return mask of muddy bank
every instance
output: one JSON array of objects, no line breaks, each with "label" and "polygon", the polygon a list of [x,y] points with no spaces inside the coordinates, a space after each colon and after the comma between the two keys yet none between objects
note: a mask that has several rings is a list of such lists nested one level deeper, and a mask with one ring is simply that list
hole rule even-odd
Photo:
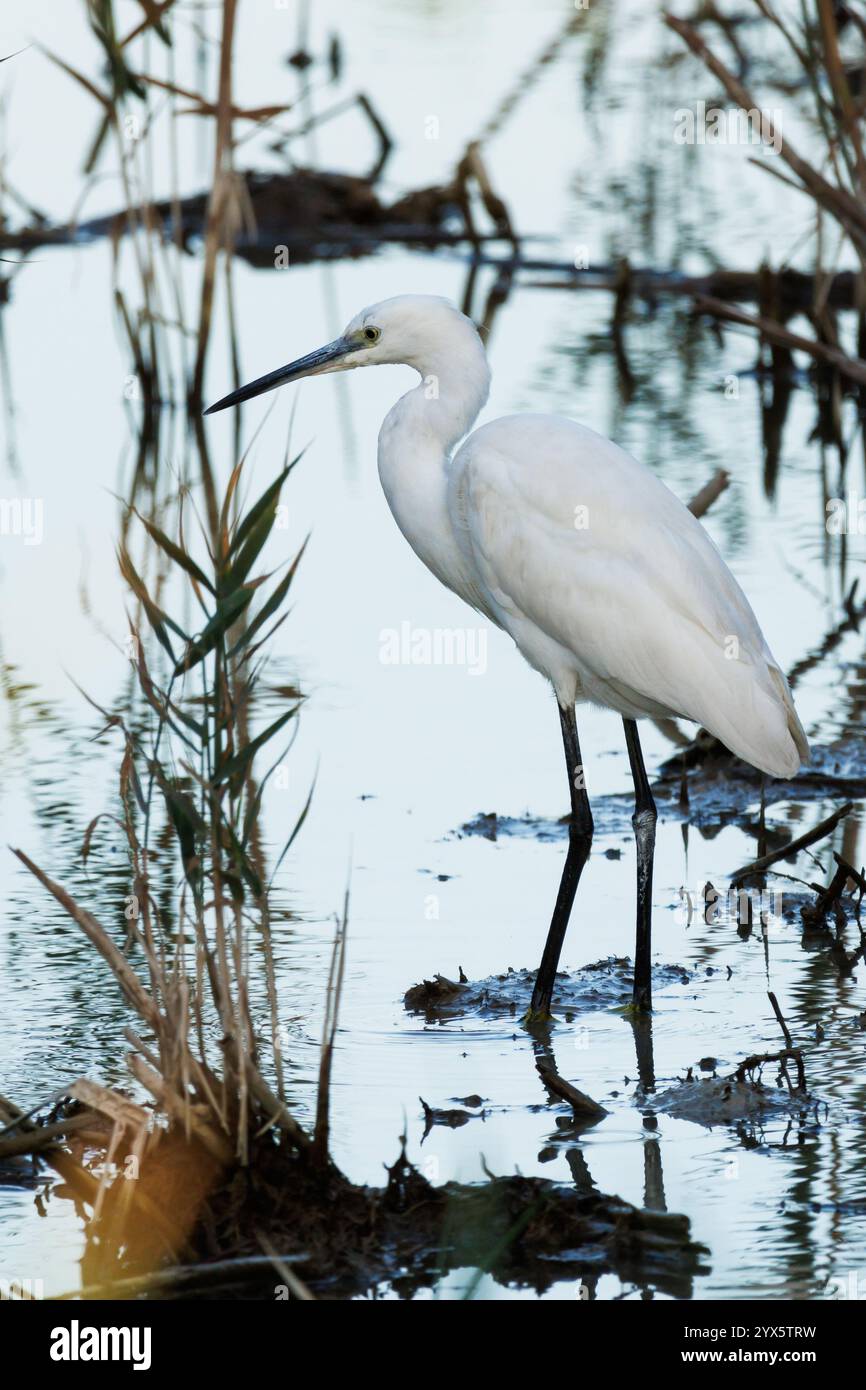
[{"label": "muddy bank", "polygon": [[[403,1298],[433,1285],[450,1271],[465,1269],[489,1273],[501,1284],[543,1292],[562,1278],[583,1279],[588,1295],[604,1272],[677,1297],[690,1297],[693,1277],[703,1269],[704,1247],[692,1241],[686,1216],[642,1210],[618,1198],[579,1191],[538,1178],[494,1177],[484,1184],[431,1186],[400,1152],[382,1189],[353,1185],[333,1167],[318,1173],[296,1155],[289,1160],[278,1144],[260,1142],[248,1170],[235,1172],[230,1183],[211,1194],[197,1224],[188,1252],[196,1266],[173,1281],[164,1272],[152,1281],[147,1267],[153,1249],[127,1260],[126,1282],[91,1286],[90,1296],[133,1297],[146,1290],[154,1296],[192,1297],[214,1294],[216,1285],[240,1298],[271,1299],[297,1296],[297,1287],[283,1278],[288,1270],[313,1297],[329,1299],[369,1295],[386,1283]],[[263,1248],[272,1254],[271,1266],[261,1259]]]},{"label": "muddy bank", "polygon": [[[466,1269],[468,1282],[490,1273],[500,1284],[543,1292],[564,1278],[581,1280],[589,1299],[600,1276],[607,1273],[675,1297],[691,1297],[693,1276],[704,1271],[705,1248],[691,1239],[688,1217],[637,1208],[620,1198],[520,1175],[493,1177],[484,1183],[431,1185],[407,1160],[403,1145],[383,1188],[354,1185],[330,1162],[320,1165],[269,1135],[256,1139],[246,1167],[223,1167],[210,1153],[172,1127],[151,1145],[134,1185],[119,1175],[103,1190],[98,1211],[86,1214],[96,1199],[106,1152],[95,1147],[96,1133],[49,1149],[47,1160],[65,1182],[53,1194],[73,1200],[85,1220],[87,1241],[82,1264],[82,1288],[62,1297],[103,1299],[232,1297],[254,1299],[369,1297],[386,1285],[404,1299],[430,1287],[451,1271]],[[10,1185],[28,1185],[28,1175],[6,1166],[3,1180]],[[65,1106],[67,1120],[82,1116],[81,1107]]]}]

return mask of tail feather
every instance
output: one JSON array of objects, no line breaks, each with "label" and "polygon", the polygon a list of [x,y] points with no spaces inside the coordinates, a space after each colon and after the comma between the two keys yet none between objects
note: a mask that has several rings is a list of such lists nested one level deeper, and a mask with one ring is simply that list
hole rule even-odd
[{"label": "tail feather", "polygon": [[779,668],[768,664],[766,669],[771,678],[773,688],[769,691],[765,686],[758,695],[755,726],[751,729],[729,727],[725,732],[718,731],[718,735],[735,754],[770,776],[785,778],[792,778],[802,765],[811,761],[811,752],[806,735],[796,711],[788,682]]},{"label": "tail feather", "polygon": [[785,707],[787,715],[787,727],[795,746],[799,759],[798,767],[811,762],[811,751],[806,734],[796,710],[789,684],[784,674],[778,667],[770,666],[769,670]]}]

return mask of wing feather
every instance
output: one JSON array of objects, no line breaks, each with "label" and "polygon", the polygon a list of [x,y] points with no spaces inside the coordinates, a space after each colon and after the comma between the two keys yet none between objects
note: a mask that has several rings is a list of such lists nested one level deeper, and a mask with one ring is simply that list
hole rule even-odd
[{"label": "wing feather", "polygon": [[449,514],[483,609],[508,631],[530,660],[561,686],[562,664],[571,665],[579,695],[630,715],[666,713],[701,723],[738,754],[775,775],[791,775],[809,750],[784,677],[770,652],[749,603],[704,528],[651,471],[602,436],[561,417],[523,415],[501,419],[476,431],[454,458],[449,481]]}]

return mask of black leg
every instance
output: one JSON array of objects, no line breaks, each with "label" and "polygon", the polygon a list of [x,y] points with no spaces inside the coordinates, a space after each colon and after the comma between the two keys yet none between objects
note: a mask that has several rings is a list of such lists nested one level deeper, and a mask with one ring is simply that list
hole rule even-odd
[{"label": "black leg", "polygon": [[642,756],[636,721],[624,718],[623,722],[635,793],[635,812],[632,821],[635,833],[637,857],[637,912],[633,1004],[636,1010],[644,1012],[651,1010],[651,923],[653,862],[657,814]]},{"label": "black leg", "polygon": [[573,708],[564,709],[560,706],[559,711],[570,789],[571,811],[569,822],[569,844],[553,914],[527,1017],[530,1021],[549,1017],[556,972],[579,880],[590,851],[593,833],[593,820],[589,801],[584,784],[584,774],[575,716]]}]

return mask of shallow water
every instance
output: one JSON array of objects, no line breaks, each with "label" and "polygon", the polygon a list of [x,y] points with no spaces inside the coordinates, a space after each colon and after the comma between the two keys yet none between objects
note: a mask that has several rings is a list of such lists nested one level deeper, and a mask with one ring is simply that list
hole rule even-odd
[{"label": "shallow water", "polygon": [[[556,818],[567,805],[553,700],[502,635],[487,629],[477,666],[384,664],[380,646],[386,629],[479,629],[475,619],[424,571],[394,527],[375,476],[375,432],[409,374],[393,368],[303,386],[292,438],[313,443],[289,484],[290,528],[271,541],[278,560],[312,528],[289,619],[276,638],[274,682],[298,680],[308,695],[286,790],[269,789],[264,820],[270,845],[282,844],[319,769],[312,812],[278,882],[284,917],[276,926],[281,1008],[299,1112],[310,1110],[333,913],[352,883],[348,965],[336,1062],[332,1127],[335,1157],[353,1179],[380,1182],[405,1124],[409,1154],[435,1182],[515,1169],[571,1182],[575,1149],[599,1190],[687,1214],[710,1253],[694,1297],[819,1297],[831,1278],[866,1277],[863,987],[861,967],[847,979],[793,918],[744,936],[729,922],[685,921],[680,892],[722,883],[756,853],[754,837],[734,823],[701,831],[671,816],[659,822],[654,891],[655,959],[685,967],[688,978],[657,990],[651,1038],[659,1088],[710,1054],[728,1071],[745,1055],[782,1044],[765,992],[774,989],[798,1044],[826,1031],[807,1059],[810,1084],[826,1104],[816,1127],[773,1118],[756,1133],[659,1116],[653,1126],[635,1101],[635,1032],[620,1011],[605,1005],[557,1026],[552,1040],[559,1071],[609,1109],[601,1124],[564,1140],[535,1069],[533,1042],[514,1019],[429,1024],[403,1010],[405,988],[437,972],[474,978],[537,964],[563,856],[562,838],[532,833],[487,839],[460,831],[478,813]],[[735,148],[681,149],[670,138],[674,109],[708,93],[694,69],[653,69],[646,56],[676,49],[641,6],[613,5],[591,15],[529,84],[519,77],[570,16],[570,6],[362,4],[318,7],[312,40],[337,27],[348,57],[342,86],[316,98],[323,103],[360,88],[371,93],[398,143],[385,177],[394,187],[434,183],[509,91],[521,94],[488,146],[491,170],[519,228],[547,236],[541,253],[568,259],[584,244],[593,263],[627,250],[636,263],[700,268],[703,247],[727,264],[752,268],[768,248],[777,263],[792,250],[809,214],[793,197],[774,243],[763,214],[789,196]],[[4,682],[0,838],[25,849],[122,934],[125,879],[119,845],[106,828],[85,869],[78,855],[88,821],[111,804],[120,754],[69,678],[112,707],[128,697],[123,586],[114,566],[119,504],[135,465],[135,411],[122,398],[129,363],[112,315],[110,249],[100,244],[42,252],[17,279],[2,321],[15,401],[3,493],[44,499],[43,543],[0,537]],[[610,337],[610,295],[517,285],[495,318],[488,345],[495,381],[484,419],[515,410],[558,409],[614,436],[688,499],[719,465],[734,481],[706,519],[786,670],[820,646],[865,558],[863,537],[848,536],[846,560],[823,528],[824,497],[839,492],[838,462],[813,439],[814,401],[806,389],[794,392],[773,495],[764,488],[758,382],[751,339],[696,330],[679,300],[637,310],[626,332],[634,394],[624,400]],[[0,1091],[30,1107],[79,1074],[124,1084],[124,1010],[100,964],[75,928],[8,855],[2,863]],[[243,376],[249,379],[331,337],[362,304],[408,289],[462,298],[467,269],[458,257],[391,249],[374,258],[282,272],[234,268]],[[26,191],[57,218],[71,206],[93,113],[87,100],[33,54],[40,92],[65,103],[63,128],[49,127],[24,74],[15,75],[7,121],[32,172]],[[70,1203],[15,1182],[0,1187],[0,1278],[43,1278],[47,1293],[76,1286],[82,1233]],[[582,882],[562,967],[630,954],[633,946],[633,849],[628,823],[601,828]],[[864,654],[855,630],[799,679],[797,703],[812,741],[828,745],[860,723]],[[262,11],[241,31],[240,100],[294,90],[281,57],[294,46],[286,15]],[[618,720],[585,710],[579,720],[590,795],[599,799],[630,787]],[[362,168],[371,155],[366,128],[351,118],[321,131],[307,155],[335,168]],[[843,828],[783,872],[824,882],[833,870],[830,843],[858,866],[864,857],[860,804]],[[56,0],[33,19],[71,62],[94,61],[71,7]],[[263,485],[281,457],[292,400],[283,392],[254,450],[255,483]],[[436,1107],[473,1092],[484,1097],[484,1117],[426,1137],[419,1095]],[[770,825],[798,835],[839,803],[792,796],[768,809]],[[199,187],[207,153],[191,132],[181,147],[187,187]],[[229,373],[222,323],[210,359],[210,395],[223,394]],[[645,725],[645,759],[653,770],[674,751],[661,731]],[[223,470],[231,459],[231,428],[217,415],[208,436]],[[606,1275],[592,1288],[595,1298],[642,1296]],[[164,442],[161,469],[184,459],[183,428]],[[117,188],[95,187],[88,211],[113,208]],[[472,1275],[453,1274],[434,1292],[459,1298]],[[515,1297],[485,1275],[475,1297]],[[198,266],[187,263],[183,291],[194,304]],[[481,272],[473,308],[479,314],[493,276]],[[243,421],[247,438],[266,410],[258,402]],[[853,450],[847,484],[862,479],[862,456]],[[425,139],[428,116],[439,116],[439,139]],[[577,1296],[565,1282],[547,1296]]]}]

